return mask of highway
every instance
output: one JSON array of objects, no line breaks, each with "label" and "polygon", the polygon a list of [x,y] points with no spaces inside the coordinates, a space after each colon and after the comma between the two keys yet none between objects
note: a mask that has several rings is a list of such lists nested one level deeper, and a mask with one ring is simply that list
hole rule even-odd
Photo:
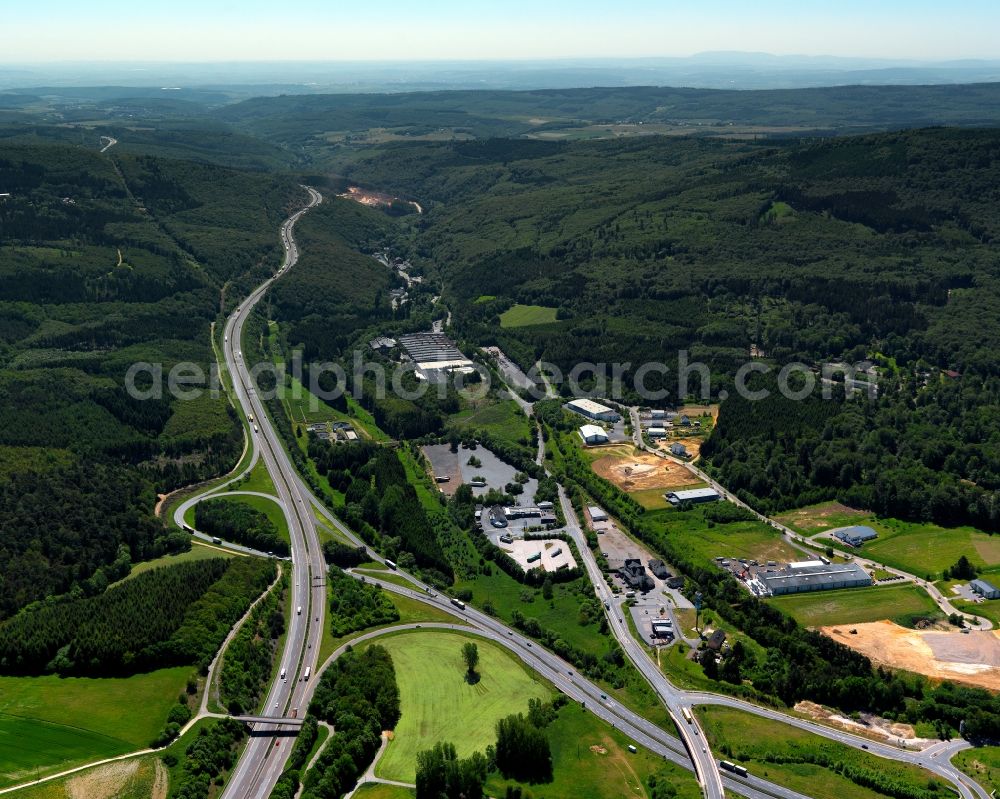
[{"label": "highway", "polygon": [[[298,481],[290,478],[294,469],[256,391],[241,351],[243,328],[254,307],[275,279],[296,263],[299,252],[293,236],[294,225],[302,215],[323,200],[319,193],[308,187],[309,204],[286,220],[279,231],[286,256],[276,275],[265,281],[252,292],[228,319],[224,328],[223,355],[232,380],[235,400],[251,420],[252,445],[264,462],[274,484],[288,523],[292,552],[291,585],[293,607],[302,607],[301,614],[291,614],[280,665],[287,675],[285,681],[279,678],[272,684],[264,706],[266,715],[279,716],[306,713],[312,683],[305,679],[306,671],[315,672],[326,609],[325,566],[311,509]],[[262,734],[279,728],[274,725],[258,724],[228,782],[222,795],[234,799],[265,799],[270,793],[282,770],[290,745],[289,741]]]},{"label": "highway", "polygon": [[[322,201],[322,195],[309,187],[310,204],[285,221],[280,230],[286,258],[278,272],[255,289],[226,321],[222,354],[233,381],[234,398],[250,421],[254,461],[262,457],[287,517],[292,547],[293,607],[302,606],[302,615],[292,614],[279,667],[287,671],[287,680],[276,679],[269,691],[262,716],[304,715],[321,671],[317,659],[326,609],[325,565],[317,535],[314,510],[358,546],[365,545],[313,495],[291,463],[254,387],[240,348],[243,327],[252,310],[274,281],[299,259],[292,228],[301,215]],[[412,589],[366,577],[390,592],[404,594],[463,618],[470,626],[461,630],[486,637],[507,648],[568,696],[624,732],[637,743],[688,769],[692,762],[707,799],[722,799],[725,789],[753,799],[802,799],[802,795],[753,776],[747,779],[721,774],[696,722],[689,725],[683,720],[683,709],[711,700],[726,705],[730,698],[684,691],[672,685],[631,635],[610,594],[565,496],[560,494],[570,531],[599,597],[609,600],[611,628],[626,652],[666,704],[683,736],[681,741],[634,712],[607,698],[600,687],[575,673],[575,668],[527,637],[472,607],[459,609],[448,598],[405,572],[395,572],[412,582]],[[247,745],[223,792],[223,797],[263,799],[269,795],[282,770],[292,745],[288,739],[266,735],[277,726],[261,722]],[[969,789],[966,779],[953,778],[954,767],[927,751],[925,760],[916,761],[956,783],[964,799],[990,799],[979,786]],[[816,724],[826,736],[841,739],[839,732]],[[359,636],[358,641],[387,632],[383,630]],[[893,759],[905,759],[900,751],[890,747]],[[747,704],[749,712],[763,712],[763,708]],[[307,668],[312,671],[313,680],[303,679]],[[375,561],[385,562],[377,553],[369,552]],[[876,755],[883,753],[866,741]],[[211,495],[219,486],[200,496]]]},{"label": "highway", "polygon": [[559,490],[560,502],[566,523],[566,530],[575,543],[599,599],[605,605],[609,626],[625,653],[664,703],[680,732],[694,764],[696,774],[707,799],[722,799],[724,792],[721,774],[696,717],[689,724],[685,720],[685,711],[691,712],[692,704],[668,679],[632,634],[625,620],[625,613],[622,609],[623,598],[614,594],[609,588],[590,548],[566,493],[560,484]]}]

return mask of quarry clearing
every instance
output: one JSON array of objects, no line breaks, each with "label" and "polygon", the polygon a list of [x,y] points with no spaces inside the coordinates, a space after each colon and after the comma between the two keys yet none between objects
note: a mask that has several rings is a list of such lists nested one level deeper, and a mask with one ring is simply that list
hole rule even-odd
[{"label": "quarry clearing", "polygon": [[968,633],[944,631],[911,630],[888,621],[880,621],[853,625],[840,625],[820,628],[824,634],[884,665],[925,675],[934,679],[955,681],[996,691],[1000,689],[1000,631],[972,631]]}]

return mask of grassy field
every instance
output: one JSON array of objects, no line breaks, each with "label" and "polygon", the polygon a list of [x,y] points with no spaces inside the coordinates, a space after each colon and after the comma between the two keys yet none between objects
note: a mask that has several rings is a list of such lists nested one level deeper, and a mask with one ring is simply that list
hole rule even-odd
[{"label": "grassy field", "polygon": [[472,602],[480,607],[488,600],[493,604],[498,617],[509,623],[512,617],[512,611],[516,609],[529,618],[536,618],[542,627],[556,631],[567,643],[599,656],[607,652],[607,642],[597,631],[597,623],[581,626],[578,622],[579,609],[582,601],[593,597],[593,590],[589,590],[586,597],[580,593],[581,580],[553,585],[553,600],[546,600],[542,597],[541,590],[523,585],[495,567],[491,575],[478,575],[473,579],[456,582],[455,590],[468,589],[473,592]]},{"label": "grassy field", "polygon": [[[829,502],[796,510],[776,517],[778,521],[805,535],[814,535],[825,530],[860,524],[870,526],[878,532],[879,538],[864,545],[862,555],[887,565],[924,577],[939,578],[943,570],[953,566],[963,554],[980,569],[1000,568],[1000,539],[970,527],[944,528],[931,523],[908,522],[890,518],[879,518],[868,512],[855,510],[836,502]],[[821,543],[845,549],[840,543],[819,539]]]},{"label": "grassy field", "polygon": [[[451,741],[462,758],[475,751],[482,751],[495,740],[496,721],[512,712],[526,711],[529,698],[548,699],[552,690],[533,676],[517,661],[500,648],[476,636],[468,637],[456,633],[422,631],[381,638],[377,643],[389,651],[393,659],[400,692],[402,714],[394,737],[376,768],[377,776],[410,782],[415,778],[416,753],[440,741]],[[480,681],[474,685],[466,683],[461,648],[466,641],[476,642],[480,655]]]},{"label": "grassy field", "polygon": [[[696,799],[702,795],[693,775],[639,747],[637,754],[630,753],[626,747],[632,742],[628,737],[575,704],[570,704],[560,709],[558,716],[546,729],[553,755],[553,783],[536,786],[523,785],[524,792],[552,799],[605,799],[609,797],[632,799],[644,799],[648,794],[647,786],[650,774],[667,781],[676,788],[678,799]],[[503,779],[499,773],[494,772],[487,781],[486,792],[488,796],[503,797],[508,784],[517,784]]]},{"label": "grassy field", "polygon": [[953,566],[963,554],[980,569],[1000,566],[1000,537],[988,535],[971,527],[943,528],[933,524],[905,522],[893,519],[883,520],[871,519],[862,523],[868,524],[879,532],[879,538],[863,546],[862,554],[892,567],[899,568],[919,576],[940,577],[943,569]]},{"label": "grassy field", "polygon": [[172,566],[185,562],[202,560],[220,557],[230,558],[238,555],[232,551],[201,544],[192,538],[192,546],[191,550],[174,555],[166,555],[149,561],[145,561],[134,565],[129,573],[122,581],[128,580],[147,571],[163,566]]},{"label": "grassy field", "polygon": [[90,799],[149,799],[156,794],[156,785],[166,786],[167,772],[159,757],[147,756],[94,767],[68,777],[13,792],[11,796],[17,799],[79,799],[83,797]]},{"label": "grassy field", "polygon": [[[478,574],[474,579],[457,581],[454,590],[468,589],[473,592],[472,603],[481,608],[487,599],[493,604],[496,616],[507,623],[511,622],[513,610],[517,609],[527,618],[536,618],[542,627],[554,631],[569,644],[602,658],[612,648],[609,636],[601,633],[597,621],[581,626],[578,621],[581,602],[593,598],[593,590],[585,580],[553,585],[553,600],[544,600],[541,590],[522,585],[497,568],[489,575]],[[603,685],[609,696],[655,723],[670,726],[669,717],[662,704],[638,672],[629,665],[625,684],[620,688]],[[584,595],[580,593],[580,586],[586,586]]]},{"label": "grassy field", "polygon": [[43,677],[0,677],[0,785],[6,785],[88,761],[112,756],[145,747],[162,727],[168,711],[176,702],[192,672],[189,667],[178,667],[125,678],[106,679]]},{"label": "grassy field", "polygon": [[450,417],[460,428],[478,429],[484,428],[501,438],[523,446],[525,441],[530,442],[531,432],[531,423],[513,400],[484,404],[478,408],[468,408]]},{"label": "grassy field", "polygon": [[382,625],[340,637],[334,637],[331,632],[329,626],[325,627],[324,633],[319,652],[319,660],[321,664],[340,646],[353,638],[371,630],[396,624],[406,624],[424,622],[442,622],[454,624],[467,624],[463,620],[437,608],[427,605],[409,597],[389,593],[388,595],[399,612],[400,618],[398,622],[394,622],[390,625]]},{"label": "grassy field", "polygon": [[803,625],[815,627],[842,624],[854,624],[887,619],[904,623],[914,616],[924,614],[928,616],[940,615],[939,609],[924,590],[912,584],[900,584],[890,586],[815,592],[803,594],[780,596],[767,600]]},{"label": "grassy field", "polygon": [[955,755],[952,760],[953,764],[975,779],[989,791],[1000,788],[1000,747],[994,746],[990,747],[983,747],[962,751]]},{"label": "grassy field", "polygon": [[[675,489],[669,488],[652,488],[628,492],[629,496],[641,505],[648,510],[653,510],[670,509],[672,507],[665,498],[665,493]],[[695,488],[704,487],[703,482],[694,484],[677,487],[685,490]]]},{"label": "grassy field", "polygon": [[856,524],[867,523],[862,520],[871,516],[867,512],[853,509],[838,502],[826,502],[801,508],[773,517],[779,522],[804,535],[812,535],[822,531]]},{"label": "grassy field", "polygon": [[[915,794],[943,799],[951,794],[932,773],[913,765],[887,760],[799,729],[733,709],[710,706],[696,708],[706,735],[717,756],[745,765],[752,775],[767,779],[816,799],[875,799],[886,795],[851,781],[833,768],[813,765],[821,758],[860,770],[877,779],[881,778],[896,784],[908,786]],[[776,759],[790,761],[781,763],[771,762]]]},{"label": "grassy field", "polygon": [[359,799],[413,799],[416,795],[415,790],[399,786],[376,783],[366,783],[356,790],[353,796]]},{"label": "grassy field", "polygon": [[266,466],[262,458],[256,462],[253,468],[248,474],[243,482],[238,485],[234,486],[234,490],[254,491],[263,493],[276,494],[276,490],[272,481],[267,471]]},{"label": "grassy field", "polygon": [[541,306],[516,304],[503,313],[500,318],[502,328],[512,328],[546,324],[556,322],[556,308]]},{"label": "grassy field", "polygon": [[965,600],[953,599],[951,601],[955,608],[961,612],[984,617],[990,620],[1000,629],[1000,600],[991,600],[980,603],[970,602]]},{"label": "grassy field", "polygon": [[704,518],[703,509],[695,508],[688,511],[669,510],[648,512],[644,518],[650,521],[677,546],[697,557],[706,565],[714,565],[714,558],[718,556],[729,558],[744,558],[764,562],[771,560],[779,562],[801,560],[801,554],[785,542],[780,532],[762,523],[755,521],[745,521],[726,524],[712,524]]}]

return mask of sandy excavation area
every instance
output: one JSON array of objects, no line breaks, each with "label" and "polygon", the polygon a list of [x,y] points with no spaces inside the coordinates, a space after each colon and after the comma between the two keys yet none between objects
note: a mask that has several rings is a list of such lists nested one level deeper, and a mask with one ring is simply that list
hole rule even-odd
[{"label": "sandy excavation area", "polygon": [[820,628],[824,634],[864,654],[874,661],[892,667],[919,673],[935,679],[956,681],[993,690],[1000,690],[1000,631],[973,631],[969,633],[911,630],[887,621],[851,625],[842,625]]},{"label": "sandy excavation area", "polygon": [[610,454],[593,462],[593,469],[597,475],[609,480],[626,492],[650,489],[668,488],[701,483],[699,479],[683,466],[648,453],[634,451],[628,452],[623,448],[619,448],[615,454]]}]

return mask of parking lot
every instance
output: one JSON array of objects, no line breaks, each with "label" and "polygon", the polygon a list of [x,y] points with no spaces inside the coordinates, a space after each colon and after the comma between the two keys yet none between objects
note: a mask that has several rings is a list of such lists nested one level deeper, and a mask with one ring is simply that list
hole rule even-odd
[{"label": "parking lot", "polygon": [[[483,496],[491,487],[503,492],[505,484],[512,483],[517,472],[513,467],[500,460],[494,453],[482,446],[477,446],[474,450],[460,446],[457,453],[450,452],[450,445],[444,444],[423,446],[423,452],[430,462],[434,477],[448,476],[449,480],[437,485],[445,494],[451,496],[462,482],[472,484],[473,478],[480,477],[485,480],[485,485],[471,487],[475,496]],[[519,505],[533,505],[535,493],[537,489],[537,479],[531,478],[523,486],[524,492],[516,497]],[[474,466],[469,464],[470,458],[474,458],[482,465]]]},{"label": "parking lot", "polygon": [[576,561],[568,544],[560,539],[538,540],[527,541],[517,538],[512,544],[501,543],[500,547],[510,554],[521,566],[525,571],[540,567],[549,572],[554,572],[562,568],[572,569],[576,567]]}]

